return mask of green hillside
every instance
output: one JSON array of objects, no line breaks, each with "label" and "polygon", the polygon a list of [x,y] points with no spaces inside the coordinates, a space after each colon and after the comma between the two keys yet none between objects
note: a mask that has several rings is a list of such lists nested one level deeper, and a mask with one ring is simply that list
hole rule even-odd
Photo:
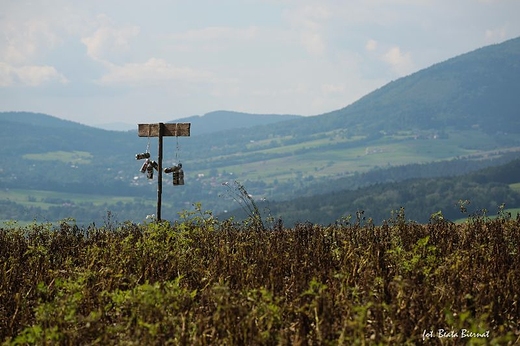
[{"label": "green hillside", "polygon": [[[31,125],[37,127],[41,126],[46,128],[61,129],[67,129],[71,130],[84,128],[84,125],[71,121],[59,119],[59,118],[45,114],[40,113],[24,112],[0,112],[0,122],[5,123],[12,123],[18,126],[22,126]],[[21,132],[20,135],[25,136],[25,133]],[[18,127],[19,130],[23,129],[23,127]],[[3,134],[6,134],[7,132],[3,130]]]},{"label": "green hillside", "polygon": [[[257,207],[264,220],[270,217],[281,218],[288,226],[300,222],[308,222],[322,224],[327,224],[347,219],[353,222],[358,217],[362,217],[367,223],[370,218],[376,225],[401,213],[411,220],[426,224],[435,213],[446,219],[455,220],[469,217],[494,215],[506,208],[520,207],[520,158],[506,164],[486,168],[460,176],[446,177],[415,178],[386,183],[378,183],[362,188],[348,190],[340,189],[325,193],[296,198],[286,201],[278,201],[259,202]],[[222,217],[234,216],[241,219],[252,215],[248,208],[241,208],[222,215]]]},{"label": "green hillside", "polygon": [[520,100],[517,95],[520,88],[520,63],[520,37],[503,43],[489,46],[458,56],[392,82],[369,94],[347,107],[311,120],[316,125],[320,124],[323,130],[331,130],[335,128],[352,128],[369,133],[380,131],[391,133],[406,130],[417,130],[480,129],[486,133],[493,134],[497,132],[508,133],[520,133]]},{"label": "green hillside", "polygon": [[229,131],[213,138],[204,138],[207,145],[198,147],[206,152],[210,145],[211,160],[199,154],[195,148],[189,153],[197,167],[207,169],[211,168],[238,174],[244,179],[275,181],[286,181],[307,176],[331,178],[369,170],[377,166],[396,165],[450,159],[467,155],[477,155],[503,148],[520,147],[519,122],[520,100],[517,96],[520,86],[520,67],[517,62],[520,55],[520,39],[515,39],[500,44],[482,48],[438,64],[391,83],[369,94],[348,107],[326,114],[278,123],[274,126],[265,126],[242,130],[238,133]]},{"label": "green hillside", "polygon": [[12,155],[36,154],[59,151],[82,151],[101,156],[106,155],[111,156],[118,155],[133,146],[128,133],[113,131],[108,131],[57,118],[52,116],[38,113],[22,112],[0,112],[0,146]]},{"label": "green hillside", "polygon": [[[186,177],[183,187],[164,186],[164,199],[171,207],[167,217],[175,218],[178,211],[199,201],[217,213],[236,207],[232,199],[224,198],[223,182],[239,180],[256,199],[283,200],[343,189],[352,189],[388,180],[381,172],[390,172],[397,167],[402,177],[394,176],[394,183],[420,176],[419,165],[440,163],[442,167],[432,177],[442,176],[453,170],[448,163],[465,162],[456,168],[457,175],[489,165],[507,162],[503,158],[514,159],[520,152],[519,99],[517,95],[520,88],[520,38],[483,48],[451,59],[392,82],[342,109],[321,115],[283,120],[275,123],[245,127],[238,123],[239,116],[250,120],[252,115],[229,112],[216,112],[199,118],[211,125],[235,120],[241,127],[196,135],[193,122],[193,137],[165,140],[164,154],[165,164],[182,161]],[[138,171],[142,163],[135,160],[135,154],[146,150],[149,143],[153,159],[157,154],[157,139],[138,138],[136,131],[122,132],[101,130],[46,115],[22,112],[0,113],[0,145],[7,156],[0,170],[0,200],[8,200],[2,192],[7,189],[48,191],[52,192],[136,198],[134,205],[114,207],[124,216],[127,210],[138,210],[137,215],[153,214],[153,207],[142,211],[140,200],[154,201],[157,181],[149,181]],[[25,211],[23,217],[31,219],[32,215]],[[272,115],[273,119],[286,119],[282,116]]]}]

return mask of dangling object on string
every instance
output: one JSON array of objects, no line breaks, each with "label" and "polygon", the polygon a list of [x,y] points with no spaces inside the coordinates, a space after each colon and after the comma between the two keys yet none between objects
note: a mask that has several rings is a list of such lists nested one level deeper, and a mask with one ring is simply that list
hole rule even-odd
[{"label": "dangling object on string", "polygon": [[[150,126],[148,129],[148,141],[145,153],[141,153],[136,155],[136,160],[149,159],[150,157]],[[144,167],[143,165],[144,169],[147,169]]]},{"label": "dangling object on string", "polygon": [[178,158],[180,149],[179,144],[179,136],[177,135],[178,133],[178,124],[176,124],[176,132],[175,130],[176,138],[176,148],[175,161],[178,163],[180,163]]},{"label": "dangling object on string", "polygon": [[175,132],[176,138],[175,164],[174,165],[170,167],[164,168],[164,172],[168,174],[168,173],[172,173],[173,181],[173,185],[175,186],[180,185],[184,185],[184,173],[182,167],[182,163],[180,163],[179,158],[179,154],[180,150],[179,141],[177,133],[178,129],[178,124],[176,124],[176,128]]},{"label": "dangling object on string", "polygon": [[150,153],[149,148],[150,150],[150,135],[151,129],[152,128],[148,127],[148,140],[147,144],[146,153]]},{"label": "dangling object on string", "polygon": [[145,153],[141,153],[136,155],[136,160],[146,159],[142,166],[140,170],[141,173],[146,173],[148,179],[153,179],[153,173],[154,169],[158,171],[158,165],[155,161],[150,159],[150,126],[148,129],[148,141]]}]

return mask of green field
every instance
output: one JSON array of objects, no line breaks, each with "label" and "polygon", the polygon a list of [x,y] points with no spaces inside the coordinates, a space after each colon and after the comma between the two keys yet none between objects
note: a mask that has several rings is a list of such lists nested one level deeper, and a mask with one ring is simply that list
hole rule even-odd
[{"label": "green field", "polygon": [[34,154],[26,154],[21,157],[28,160],[45,161],[59,161],[67,163],[76,164],[89,164],[92,158],[92,154],[87,152],[81,151],[74,151],[70,152],[62,151],[55,151],[51,152]]},{"label": "green field", "polygon": [[516,191],[520,192],[520,182],[518,183],[510,184],[511,190],[512,188],[515,192]]},{"label": "green field", "polygon": [[[60,206],[63,207],[77,206],[89,209],[93,209],[105,206],[107,210],[111,210],[117,205],[136,202],[142,203],[153,211],[156,205],[156,200],[152,197],[145,199],[141,197],[114,196],[83,194],[58,192],[37,190],[12,189],[0,191],[0,201],[10,201],[26,207],[30,207],[41,208],[44,213],[52,207]],[[34,222],[29,220],[42,219],[46,220],[48,216],[39,214],[37,215],[26,215],[28,219],[22,220],[17,220],[16,224],[22,226],[30,224]],[[0,219],[0,224],[8,225],[12,223],[12,220],[5,220]],[[171,208],[171,204],[166,201],[163,204],[164,209]],[[58,222],[58,220],[53,220],[53,222]]]},{"label": "green field", "polygon": [[46,209],[57,204],[58,203],[48,202],[50,200],[54,200],[71,201],[75,203],[91,203],[95,206],[99,206],[105,204],[114,204],[120,202],[131,202],[135,200],[135,197],[119,197],[113,196],[93,195],[69,193],[37,190],[13,189],[8,189],[10,190],[0,192],[0,199],[5,200],[9,200],[27,206],[32,206]]},{"label": "green field", "polygon": [[[290,136],[253,141],[245,146],[247,150],[214,156],[204,163],[209,162],[220,171],[234,174],[244,180],[261,180],[269,184],[275,180],[282,182],[303,177],[335,177],[365,172],[374,168],[419,163],[424,163],[466,157],[477,159],[488,158],[499,155],[496,141],[490,136],[480,131],[465,131],[447,132],[441,138],[432,131],[415,132],[411,131],[402,131],[370,140],[365,136],[343,136],[340,130],[313,135],[299,143],[290,144],[291,141],[297,139]],[[502,148],[501,152],[520,150],[520,148]],[[203,169],[197,173],[209,174],[210,169]],[[275,147],[268,147],[272,144],[277,143]]]},{"label": "green field", "polygon": [[[217,156],[211,159],[219,170],[229,172],[242,177],[242,179],[261,180],[265,182],[272,183],[275,179],[281,182],[288,180],[307,176],[322,177],[336,177],[365,172],[377,167],[383,167],[409,164],[414,163],[424,163],[463,157],[486,158],[496,155],[496,151],[482,150],[492,145],[486,137],[469,134],[455,137],[451,139],[414,139],[400,134],[396,136],[387,136],[367,144],[361,143],[356,146],[340,149],[326,148],[330,141],[322,138],[297,144],[232,154]],[[230,160],[240,160],[241,164],[219,165],[219,161],[224,163]],[[338,140],[335,144],[348,142],[356,143],[352,140]],[[256,159],[254,155],[266,155],[264,159]],[[210,169],[198,172],[208,174]],[[270,156],[276,154],[277,156],[270,159]],[[255,147],[256,142],[250,146]]]},{"label": "green field", "polygon": [[[503,210],[503,211],[506,216],[507,214],[511,215],[511,218],[516,219],[519,214],[520,216],[520,208],[507,208]],[[471,220],[467,218],[469,217],[463,217],[465,218],[460,218],[453,221],[457,224],[469,222]],[[500,216],[496,214],[490,214],[485,216],[490,220],[496,219]]]},{"label": "green field", "polygon": [[[246,149],[235,148],[222,155],[206,155],[202,158],[185,161],[187,178],[202,184],[204,189],[217,189],[224,179],[238,180],[250,185],[263,182],[264,187],[251,189],[253,194],[274,199],[287,195],[297,187],[304,189],[317,181],[322,182],[345,177],[349,177],[372,170],[418,163],[428,163],[459,158],[479,160],[497,157],[509,151],[519,151],[518,147],[498,149],[489,136],[477,131],[462,131],[437,138],[426,132],[418,136],[411,131],[370,137],[362,136],[346,136],[339,130],[303,137],[303,142],[290,144],[296,139],[290,136],[278,138],[269,138],[248,143]],[[52,220],[58,220],[65,215],[65,209],[55,208],[60,206],[71,207],[80,216],[80,208],[89,213],[94,209],[118,211],[125,218],[132,218],[136,215],[141,215],[138,204],[144,201],[152,210],[155,205],[155,193],[146,194],[147,198],[141,197],[110,196],[99,194],[80,194],[43,191],[45,184],[35,185],[38,190],[6,189],[0,191],[0,201],[10,201],[19,204],[4,212],[2,219],[13,218],[31,220],[33,213],[45,217],[60,213]],[[134,161],[132,156],[105,163],[92,160],[93,156],[85,151],[53,151],[41,154],[25,154],[24,159],[31,160],[29,168],[22,173],[4,168],[4,179],[39,179],[35,172],[40,171],[32,165],[47,165],[52,169],[50,162],[35,162],[34,160],[49,161],[56,160],[65,164],[66,177],[79,181],[86,181],[95,175],[102,183],[114,178],[127,183],[129,188],[137,174],[140,163]],[[206,194],[195,192],[188,196],[190,202],[180,202],[174,209],[174,201],[163,200],[163,206],[170,209],[174,215],[183,207],[194,201],[201,201],[220,206],[227,203]],[[25,212],[24,207],[40,208],[45,211],[53,207],[48,213],[40,211]],[[221,192],[211,191],[215,197]],[[227,150],[215,149],[221,154]],[[520,185],[514,185],[513,189],[520,189]],[[147,210],[145,216],[154,213]],[[131,203],[136,209],[129,209]],[[229,209],[227,205],[220,209]],[[18,213],[13,212],[18,207]],[[81,165],[81,169],[74,169]]]}]

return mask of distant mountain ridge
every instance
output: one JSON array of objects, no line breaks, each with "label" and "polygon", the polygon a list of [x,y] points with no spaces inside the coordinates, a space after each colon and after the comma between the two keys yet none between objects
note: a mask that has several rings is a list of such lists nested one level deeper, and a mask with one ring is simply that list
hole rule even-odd
[{"label": "distant mountain ridge", "polygon": [[47,114],[26,112],[0,112],[0,147],[18,155],[30,153],[41,153],[51,151],[85,151],[100,154],[106,152],[108,147],[115,151],[119,151],[128,145],[129,135],[123,132],[104,130],[75,122],[58,118]]},{"label": "distant mountain ridge", "polygon": [[[216,111],[168,121],[164,122],[192,122],[192,135],[205,134],[224,130],[243,129],[280,122],[285,122],[283,126],[265,128],[273,135],[281,135],[300,133],[315,133],[344,128],[352,132],[373,133],[379,131],[393,132],[402,130],[429,129],[442,130],[446,128],[479,128],[489,133],[502,132],[520,132],[520,97],[516,96],[520,93],[520,37],[498,44],[487,46],[441,62],[390,83],[366,95],[352,104],[337,110],[318,115],[305,117],[296,115],[266,114],[254,114],[231,111]],[[43,114],[33,113],[32,117],[43,124],[50,124]],[[259,133],[257,129],[249,129],[244,134]],[[5,120],[5,114],[0,113],[0,120]],[[27,112],[14,112],[22,114],[31,114]]]},{"label": "distant mountain ridge", "polygon": [[326,115],[335,121],[355,125],[363,121],[367,130],[374,131],[380,130],[391,131],[416,128],[421,129],[442,129],[447,127],[460,128],[479,127],[486,132],[509,131],[520,132],[520,77],[520,37],[498,44],[487,46],[447,60],[388,84],[368,94],[350,106]]},{"label": "distant mountain ridge", "polygon": [[[198,135],[236,129],[253,127],[259,125],[266,125],[278,122],[297,119],[303,117],[298,115],[276,114],[257,114],[220,110],[207,113],[203,115],[196,115],[168,121],[163,121],[168,123],[183,122],[188,122],[192,123],[192,135]],[[134,125],[122,122],[115,122],[92,125],[86,125],[76,122],[63,119],[48,114],[19,111],[11,112],[0,112],[0,121],[5,121],[49,127],[71,127],[86,126],[108,131],[118,131],[123,132],[136,130],[137,124]]]},{"label": "distant mountain ridge", "polygon": [[35,126],[40,126],[54,128],[83,128],[88,126],[76,122],[62,119],[54,116],[41,113],[37,113],[20,111],[13,111],[11,112],[0,112],[0,122],[8,122],[18,124],[23,124]]},{"label": "distant mountain ridge", "polygon": [[259,125],[266,125],[288,120],[293,120],[302,118],[303,117],[298,115],[276,114],[255,114],[231,111],[220,110],[207,113],[201,116],[197,115],[192,116],[169,121],[170,122],[187,122],[191,123],[192,135],[200,135],[222,131],[253,127]]},{"label": "distant mountain ridge", "polygon": [[[211,112],[204,115],[177,119],[173,122],[192,122],[192,136],[204,136],[203,140],[190,139],[189,143],[197,143],[191,154],[193,158],[202,159],[209,153],[206,147],[213,148],[211,155],[222,154],[225,147],[225,153],[242,152],[247,146],[251,152],[262,152],[261,161],[266,161],[264,151],[272,152],[271,148],[301,144],[297,157],[303,160],[309,151],[322,152],[330,150],[331,146],[350,148],[361,146],[365,148],[378,138],[404,130],[412,131],[429,130],[436,132],[465,130],[485,132],[491,141],[509,140],[509,145],[516,145],[519,136],[505,136],[520,132],[520,72],[520,37],[500,44],[484,47],[437,64],[390,83],[370,93],[347,107],[325,114],[307,117],[291,115],[256,115],[245,113],[222,111]],[[63,133],[77,143],[67,145],[54,134],[48,138],[49,145],[58,139],[63,147],[80,147],[82,141],[91,142],[94,137],[101,147],[114,147],[109,143],[115,139],[112,132],[107,137],[102,130],[42,114],[23,112],[0,113],[0,121],[10,123],[9,129],[5,125],[2,133],[11,138],[17,130],[13,123],[22,122],[48,127],[75,127],[87,133],[83,138],[77,134],[73,137]],[[4,139],[1,143],[9,147],[23,142],[23,133],[17,132],[16,141]],[[227,131],[224,139],[217,136],[204,137],[211,131]],[[226,157],[222,157],[214,166],[225,166]],[[117,140],[121,142],[135,140],[131,135]],[[319,142],[319,138],[329,138],[327,142]],[[281,150],[276,150],[279,157],[284,155]],[[287,155],[295,156],[292,149]],[[256,146],[250,145],[251,141],[257,142]],[[269,126],[276,121],[278,126]],[[38,135],[36,130],[30,137]],[[361,138],[355,142],[350,138]],[[38,138],[28,138],[32,142]],[[127,142],[126,147],[133,146]]]},{"label": "distant mountain ridge", "polygon": [[297,133],[324,132],[347,128],[350,133],[376,133],[380,131],[392,133],[404,130],[436,130],[478,128],[490,134],[498,132],[509,133],[520,133],[520,63],[520,37],[501,43],[483,47],[436,64],[407,76],[397,79],[370,93],[344,108],[322,114],[294,120],[290,126],[275,128],[278,135]]},{"label": "distant mountain ridge", "polygon": [[[99,127],[87,125],[46,114],[20,111],[0,112],[0,144],[5,148],[9,148],[18,153],[32,153],[59,150],[80,150],[100,152],[109,148],[116,150],[121,147],[133,147],[132,141],[136,141],[133,134],[137,129],[137,123],[134,129],[117,130],[110,126],[104,129]],[[300,118],[301,116],[291,115],[263,114],[253,114],[228,111],[214,111],[201,116],[194,116],[165,122],[191,122],[191,136],[210,134],[221,131],[228,131],[232,133],[238,129],[243,129]]]}]

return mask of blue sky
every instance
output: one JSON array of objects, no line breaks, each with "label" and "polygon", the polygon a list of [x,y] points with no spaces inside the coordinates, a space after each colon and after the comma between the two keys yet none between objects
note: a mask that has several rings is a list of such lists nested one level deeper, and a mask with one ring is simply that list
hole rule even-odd
[{"label": "blue sky", "polygon": [[31,1],[21,0],[0,0],[0,107],[0,111],[29,111],[40,112],[90,125],[116,122],[137,123],[166,121],[216,110],[228,110],[256,113],[315,115],[342,108],[389,82],[452,57],[484,46],[520,36],[520,0],[320,0],[245,0],[239,1],[215,0],[171,1],[97,0],[82,1],[64,0]]}]

